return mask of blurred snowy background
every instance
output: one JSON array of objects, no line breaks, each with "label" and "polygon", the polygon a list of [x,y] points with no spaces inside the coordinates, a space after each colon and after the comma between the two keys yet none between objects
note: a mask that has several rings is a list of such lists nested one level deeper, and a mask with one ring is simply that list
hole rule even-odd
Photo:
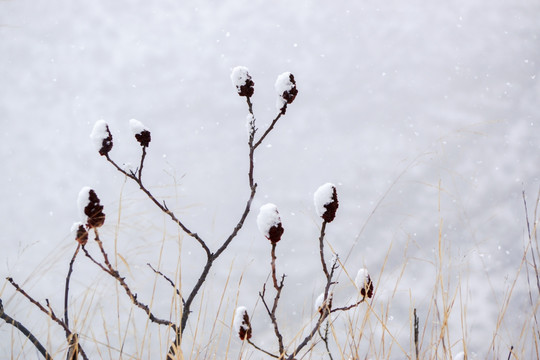
[{"label": "blurred snowy background", "polygon": [[[222,329],[229,325],[238,291],[242,304],[252,310],[269,269],[269,244],[257,231],[255,220],[259,206],[271,201],[279,207],[285,231],[278,248],[278,271],[288,275],[279,313],[288,340],[308,321],[313,300],[322,290],[323,276],[317,256],[318,221],[312,203],[313,192],[326,181],[336,183],[340,202],[337,218],[327,229],[327,238],[353,275],[359,267],[367,266],[378,285],[376,302],[391,302],[387,323],[409,352],[410,310],[417,306],[422,326],[432,326],[428,311],[436,280],[439,234],[441,229],[450,294],[462,288],[451,325],[453,352],[463,351],[463,333],[469,353],[488,354],[505,297],[519,270],[524,248],[525,220],[521,190],[525,190],[532,207],[540,182],[540,80],[540,2],[531,0],[385,1],[120,1],[0,0],[0,82],[1,230],[0,276],[12,276],[39,300],[47,298],[60,313],[64,278],[75,244],[69,227],[78,220],[77,195],[82,186],[93,186],[105,207],[108,218],[103,234],[112,253],[114,240],[131,267],[120,266],[143,300],[151,298],[154,276],[145,264],[158,264],[167,275],[175,277],[181,241],[182,282],[189,289],[199,275],[202,253],[190,238],[184,238],[139,192],[99,156],[88,136],[97,119],[107,120],[116,141],[111,156],[120,163],[138,161],[139,149],[129,130],[128,120],[135,117],[153,131],[144,174],[145,182],[215,249],[233,229],[247,199],[246,104],[234,91],[229,76],[233,66],[247,65],[255,82],[254,109],[260,129],[276,115],[274,81],[281,72],[292,71],[300,93],[256,157],[256,180],[259,185],[253,211],[228,253],[216,263],[204,295],[206,319],[213,320],[225,280],[229,277],[231,290],[226,293]],[[100,294],[114,288],[113,280],[102,275],[83,258],[74,269],[73,307],[83,304],[80,294],[95,294],[93,311],[79,331],[102,340],[102,318],[115,309]],[[52,345],[63,346],[62,334],[8,285],[0,281],[0,293],[6,309]],[[530,314],[523,272],[495,341],[502,354],[520,343],[520,330]],[[22,347],[12,328],[0,323],[0,358],[16,357]],[[272,330],[259,303],[254,321],[256,341],[273,348]],[[168,294],[154,300],[155,311],[163,317],[169,315],[170,290],[158,280],[160,290]],[[140,350],[128,342],[124,353],[153,358],[164,349]],[[342,273],[339,287],[346,298],[351,286]],[[461,308],[466,309],[467,325],[461,325]],[[198,334],[202,345],[210,342],[208,336]],[[35,352],[26,344],[26,359]],[[401,351],[393,349],[394,358],[403,358]],[[108,357],[117,358],[119,353],[111,349]]]}]

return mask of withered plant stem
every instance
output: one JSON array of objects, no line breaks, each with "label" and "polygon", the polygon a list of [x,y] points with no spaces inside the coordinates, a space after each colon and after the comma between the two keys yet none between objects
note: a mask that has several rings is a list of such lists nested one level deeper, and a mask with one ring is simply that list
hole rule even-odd
[{"label": "withered plant stem", "polygon": [[327,221],[324,220],[321,227],[321,230],[319,238],[320,256],[322,268],[325,275],[327,281],[329,281],[330,277],[330,275],[327,268],[326,262],[324,256],[324,242],[325,232]]},{"label": "withered plant stem", "polygon": [[[50,305],[48,299],[46,299],[47,309],[40,303],[34,299],[27,293],[10,277],[6,278],[11,285],[20,293],[25,297],[40,310],[44,313],[48,315],[51,319],[64,329],[69,345],[74,335],[71,331],[67,326],[64,321],[57,317]],[[88,360],[87,356],[82,347],[78,344],[78,353],[82,356],[84,360]]]},{"label": "withered plant stem", "polygon": [[333,360],[333,357],[329,347],[329,342],[328,337],[330,325],[330,323],[327,319],[324,332],[324,336],[323,333],[322,335],[319,328],[319,335],[323,341],[325,345],[326,350],[330,360]]},{"label": "withered plant stem", "polygon": [[[176,216],[167,206],[165,201],[158,201],[154,195],[146,187],[142,181],[142,172],[146,155],[146,149],[143,145],[140,164],[137,172],[124,170],[113,160],[110,157],[108,153],[104,155],[107,161],[113,165],[117,170],[128,178],[132,179],[154,204],[163,212],[169,216],[173,222],[177,224],[183,232],[196,240],[204,251],[207,259],[199,278],[183,304],[180,326],[172,326],[176,333],[174,342],[170,347],[166,359],[175,358],[177,352],[180,348],[182,334],[186,327],[189,316],[191,312],[191,305],[207,277],[214,262],[225,250],[236,236],[243,226],[246,219],[251,210],[251,205],[256,193],[257,185],[254,180],[254,159],[255,151],[262,143],[267,136],[273,129],[277,122],[283,114],[282,111],[277,115],[258,141],[254,141],[257,130],[255,123],[255,118],[253,112],[253,105],[249,97],[246,97],[247,106],[252,118],[250,128],[248,144],[249,150],[249,164],[248,177],[250,192],[247,202],[238,222],[231,233],[216,251],[212,252],[204,240],[196,233],[192,231],[181,221]],[[135,303],[136,299],[131,292],[123,280],[110,265],[101,245],[100,244],[105,262],[109,270],[108,272],[118,280]],[[147,307],[138,305],[150,316],[151,314]],[[99,263],[93,260],[97,264],[103,268]],[[161,320],[157,319],[160,324]],[[166,322],[168,326],[170,322]],[[88,252],[85,251],[88,257]]]},{"label": "withered plant stem", "polygon": [[263,286],[263,290],[259,294],[260,297],[271,320],[278,343],[278,347],[280,355],[280,359],[284,357],[284,347],[282,334],[280,333],[278,323],[276,316],[277,307],[284,284],[285,275],[283,274],[281,278],[280,284],[276,287],[276,294],[273,301],[272,309],[270,309],[267,303],[265,298],[266,288],[266,282]]},{"label": "withered plant stem", "polygon": [[[289,360],[294,360],[296,355],[305,347],[318,332],[320,328],[323,323],[328,317],[332,311],[328,306],[323,306],[320,313],[319,317],[316,323],[313,327],[311,331],[286,359]],[[329,278],[327,280],[324,291],[324,297],[323,304],[326,304],[330,291],[330,287],[335,283],[331,282],[337,267],[337,259],[332,265]]]},{"label": "withered plant stem", "polygon": [[4,320],[7,324],[11,325],[21,332],[25,336],[29,339],[32,344],[41,355],[47,360],[53,360],[53,357],[49,354],[45,348],[33,334],[21,323],[5,313],[2,301],[0,298],[0,319]]},{"label": "withered plant stem", "polygon": [[277,281],[276,270],[276,259],[275,251],[277,243],[273,242],[272,241],[271,254],[271,268],[273,284],[276,291],[280,291],[280,288]]},{"label": "withered plant stem", "polygon": [[273,358],[278,358],[280,357],[276,355],[269,352],[270,351],[265,350],[258,346],[249,339],[247,339],[247,342],[256,349],[268,355]]},{"label": "withered plant stem", "polygon": [[99,247],[103,257],[105,264],[105,266],[102,265],[92,257],[90,253],[84,249],[85,255],[91,259],[95,263],[103,270],[109,274],[118,281],[134,305],[140,308],[147,314],[149,319],[154,323],[167,326],[171,328],[176,331],[176,325],[170,321],[158,318],[151,312],[149,306],[139,301],[137,294],[132,292],[132,291],[126,282],[124,277],[120,276],[119,272],[112,266],[108,259],[108,256],[99,237],[99,233],[96,228],[94,228],[95,240]]},{"label": "withered plant stem", "polygon": [[74,263],[80,249],[81,245],[79,244],[78,244],[76,249],[69,264],[69,267],[67,275],[65,281],[64,304],[64,321],[67,327],[69,328],[69,309],[68,305],[69,301],[69,289],[70,281],[73,270]]},{"label": "withered plant stem", "polygon": [[[69,286],[75,260],[81,247],[78,243],[76,249],[69,264],[68,273],[65,280],[64,305],[64,321],[68,329],[69,327]],[[78,340],[78,336],[75,334],[71,335],[66,331],[66,337],[68,341],[69,348],[66,360],[76,360],[78,357],[79,349]]]},{"label": "withered plant stem", "polygon": [[176,294],[180,297],[183,304],[185,304],[185,302],[181,295],[180,290],[177,288],[175,283],[167,276],[160,271],[156,269],[149,263],[147,263],[147,267],[148,266],[157,274],[164,278],[175,290]]},{"label": "withered plant stem", "polygon": [[419,319],[417,315],[417,310],[415,307],[413,312],[414,320],[414,335],[415,351],[416,359],[418,360],[419,358]]}]

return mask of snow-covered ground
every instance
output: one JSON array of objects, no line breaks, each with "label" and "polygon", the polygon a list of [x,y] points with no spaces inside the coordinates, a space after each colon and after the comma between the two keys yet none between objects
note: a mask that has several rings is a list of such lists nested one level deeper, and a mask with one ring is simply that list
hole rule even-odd
[{"label": "snow-covered ground", "polygon": [[[120,163],[138,164],[140,148],[129,127],[129,119],[141,120],[152,132],[143,178],[148,186],[215,249],[233,229],[249,194],[246,122],[247,106],[231,84],[230,71],[237,65],[247,66],[255,83],[254,110],[259,128],[264,129],[276,114],[275,82],[278,75],[290,70],[300,93],[256,155],[255,177],[259,189],[246,225],[227,253],[215,264],[204,300],[220,297],[226,278],[231,279],[225,321],[232,321],[237,291],[242,305],[251,311],[270,269],[269,242],[257,231],[256,216],[261,204],[276,203],[285,231],[278,245],[278,271],[287,274],[280,312],[284,334],[291,339],[308,318],[325,281],[318,258],[319,219],[313,205],[313,193],[327,181],[336,185],[340,204],[335,221],[328,225],[327,238],[352,274],[366,266],[376,284],[375,302],[390,303],[388,323],[409,351],[410,311],[416,306],[422,325],[431,326],[429,306],[436,282],[440,243],[444,250],[443,267],[451,296],[460,288],[455,307],[466,309],[466,325],[462,325],[459,309],[451,320],[453,354],[463,350],[462,335],[469,350],[483,357],[491,351],[497,320],[521,264],[526,233],[522,189],[532,208],[540,183],[540,80],[540,2],[531,0],[381,1],[116,1],[0,1],[0,83],[1,229],[0,276],[12,276],[39,300],[47,298],[60,313],[65,273],[76,244],[70,228],[79,218],[76,196],[85,185],[95,189],[108,217],[102,233],[111,252],[115,245],[130,267],[118,261],[143,299],[150,299],[155,277],[145,262],[156,264],[171,277],[177,271],[179,238],[182,243],[183,285],[190,288],[201,270],[202,251],[191,238],[180,236],[172,224],[132,185],[98,154],[89,136],[97,119],[107,120],[115,142],[110,155]],[[84,303],[76,297],[96,292],[93,337],[102,339],[102,315],[114,310],[100,294],[114,288],[113,280],[102,275],[84,258],[74,271],[73,303]],[[520,343],[520,331],[531,309],[524,294],[528,286],[522,271],[495,343],[501,354]],[[0,281],[0,294],[6,310],[54,345],[62,345],[61,333],[9,286]],[[254,338],[273,346],[272,330],[259,303],[253,322]],[[21,350],[11,327],[0,324],[0,358],[8,358]],[[168,317],[170,299],[155,299],[156,312]],[[342,272],[339,286],[345,297],[351,285]],[[164,353],[156,347],[143,353],[146,358]],[[46,327],[61,338],[46,339]],[[212,301],[205,318],[215,318]],[[138,352],[126,345],[126,353]],[[198,334],[203,344],[210,340]]]}]

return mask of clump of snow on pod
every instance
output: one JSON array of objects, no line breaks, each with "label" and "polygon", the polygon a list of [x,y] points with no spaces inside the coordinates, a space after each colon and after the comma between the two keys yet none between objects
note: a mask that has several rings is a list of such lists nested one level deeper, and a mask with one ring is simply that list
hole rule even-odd
[{"label": "clump of snow on pod", "polygon": [[327,222],[332,222],[334,219],[339,205],[336,188],[334,184],[330,183],[326,183],[317,189],[314,194],[314,203],[317,214],[321,217]]},{"label": "clump of snow on pod", "polygon": [[285,72],[278,76],[275,83],[275,89],[278,96],[276,104],[277,109],[283,114],[285,114],[287,105],[292,103],[296,97],[298,93],[296,86],[296,82],[293,74],[289,72]]},{"label": "clump of snow on pod", "polygon": [[91,131],[90,137],[94,143],[101,156],[107,155],[113,147],[112,135],[109,130],[107,123],[103,120],[98,120],[94,125],[92,132]]},{"label": "clump of snow on pod", "polygon": [[252,330],[250,322],[246,307],[240,306],[235,311],[234,319],[233,324],[233,328],[235,332],[241,340],[247,340],[251,338],[252,334]]},{"label": "clump of snow on pod", "polygon": [[232,69],[231,76],[231,80],[236,89],[239,96],[251,97],[254,92],[254,83],[251,76],[248,71],[248,68],[243,66],[238,66]]},{"label": "clump of snow on pod", "polygon": [[131,119],[129,123],[130,125],[131,130],[133,133],[136,139],[141,145],[143,147],[148,147],[151,140],[151,134],[149,129],[141,122],[135,119]]},{"label": "clump of snow on pod", "polygon": [[260,231],[263,235],[273,243],[276,243],[280,240],[283,233],[284,232],[278,210],[276,205],[269,203],[261,206],[257,219],[257,224]]},{"label": "clump of snow on pod", "polygon": [[361,268],[358,272],[355,279],[355,284],[358,289],[359,289],[360,293],[363,297],[366,297],[371,298],[373,295],[374,286],[367,269],[363,268]]}]

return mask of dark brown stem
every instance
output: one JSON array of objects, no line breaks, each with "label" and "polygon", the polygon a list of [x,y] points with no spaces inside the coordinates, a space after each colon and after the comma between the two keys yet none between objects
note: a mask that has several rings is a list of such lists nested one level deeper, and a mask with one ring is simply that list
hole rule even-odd
[{"label": "dark brown stem", "polygon": [[276,273],[276,265],[275,263],[277,258],[276,257],[275,253],[276,245],[278,243],[272,242],[271,255],[271,265],[272,277],[274,288],[278,291],[280,291],[281,290],[279,285],[278,285]]},{"label": "dark brown stem", "polygon": [[150,191],[146,188],[142,182],[134,173],[130,173],[119,167],[106,153],[105,158],[120,172],[129,178],[135,181],[139,187],[147,196],[159,209],[170,217],[184,232],[198,241],[201,246],[208,255],[211,253],[210,250],[206,244],[198,235],[198,234],[191,231],[175,216],[173,212],[169,210],[165,202],[162,203],[157,200]]},{"label": "dark brown stem", "polygon": [[417,314],[416,309],[415,307],[413,312],[414,320],[414,337],[415,349],[416,359],[418,360],[419,358],[419,320]]},{"label": "dark brown stem", "polygon": [[80,249],[81,245],[79,244],[78,243],[77,247],[69,264],[69,268],[68,273],[66,277],[65,283],[64,302],[64,321],[67,327],[69,328],[69,319],[68,306],[69,288],[70,280],[73,270],[73,266],[77,255]]},{"label": "dark brown stem", "polygon": [[343,307],[335,308],[330,311],[332,313],[340,311],[347,311],[352,309],[356,307],[362,303],[365,302],[365,297],[363,297],[363,298],[354,304],[347,306]]},{"label": "dark brown stem", "polygon": [[144,162],[146,155],[146,147],[144,146],[142,146],[142,152],[139,169],[138,170],[138,181],[141,182],[142,182],[142,172],[144,164]]},{"label": "dark brown stem", "polygon": [[333,360],[333,357],[330,350],[329,345],[328,335],[329,331],[330,323],[329,321],[326,321],[325,332],[324,330],[324,335],[322,335],[319,328],[319,335],[323,341],[324,342],[327,353],[330,359],[331,360]]},{"label": "dark brown stem", "polygon": [[330,278],[330,275],[327,268],[326,262],[324,256],[324,244],[325,230],[327,222],[327,221],[324,220],[322,224],[321,229],[319,240],[320,254],[321,262],[323,271],[327,280],[328,282]]},{"label": "dark brown stem", "polygon": [[283,114],[280,112],[272,122],[270,126],[268,128],[263,134],[259,140],[254,144],[254,149],[255,149],[262,144],[262,143],[266,137],[273,129],[275,125],[280,118]]},{"label": "dark brown stem", "polygon": [[510,360],[511,358],[511,357],[513,350],[514,347],[512,346],[511,345],[507,360]]},{"label": "dark brown stem", "polygon": [[[40,303],[34,299],[27,293],[10,277],[6,278],[11,285],[20,293],[25,297],[40,310],[44,313],[48,315],[51,319],[64,329],[68,340],[68,344],[71,345],[71,342],[74,335],[71,331],[67,326],[64,321],[57,317],[50,305],[48,300],[46,298],[47,309]],[[81,355],[83,359],[88,360],[88,359],[82,347],[78,344],[78,350]]]},{"label": "dark brown stem", "polygon": [[174,288],[176,293],[181,299],[183,304],[185,304],[185,302],[183,298],[181,296],[180,290],[177,288],[175,283],[168,277],[160,271],[155,269],[150,263],[147,263],[148,266],[157,274],[161,276]]},{"label": "dark brown stem", "polygon": [[[320,314],[318,319],[311,331],[295,349],[292,354],[287,357],[287,360],[294,360],[295,356],[305,347],[318,332],[322,324],[330,314],[333,310],[328,306],[323,306],[320,310]],[[330,275],[326,283],[324,293],[324,297],[323,304],[326,304],[329,296],[330,291],[330,287],[334,284],[332,280],[335,271],[337,267],[337,257],[331,268]]]},{"label": "dark brown stem", "polygon": [[271,310],[268,305],[265,298],[266,288],[266,282],[263,286],[263,290],[259,294],[260,297],[265,307],[273,325],[275,334],[277,339],[280,356],[284,356],[284,349],[283,338],[280,332],[276,316],[277,307],[284,284],[285,275],[282,275],[281,280],[279,285],[277,285],[277,281],[275,277],[275,265],[272,270],[273,281],[276,281],[274,286],[276,290],[276,294],[274,298],[273,304]]},{"label": "dark brown stem", "polygon": [[267,351],[261,348],[254,343],[249,339],[247,339],[247,342],[256,349],[268,355],[273,358],[278,358],[280,357]]},{"label": "dark brown stem", "polygon": [[[120,276],[119,272],[112,266],[108,259],[108,256],[99,237],[99,234],[96,228],[94,227],[95,239],[100,249],[103,256],[106,267],[100,265],[102,269],[116,279],[125,291],[128,296],[131,300],[133,304],[143,310],[147,314],[149,319],[156,324],[168,326],[176,331],[176,325],[170,321],[158,318],[152,313],[148,305],[141,302],[137,299],[137,294],[132,292],[130,288],[125,281],[125,278]],[[87,251],[85,251],[85,254],[92,259],[93,262],[99,265],[100,264],[93,259]]]},{"label": "dark brown stem", "polygon": [[7,324],[11,325],[21,332],[25,336],[27,337],[41,355],[47,360],[53,360],[53,357],[49,354],[45,348],[29,330],[23,325],[18,321],[8,315],[4,311],[2,300],[0,298],[0,319],[4,320]]}]

